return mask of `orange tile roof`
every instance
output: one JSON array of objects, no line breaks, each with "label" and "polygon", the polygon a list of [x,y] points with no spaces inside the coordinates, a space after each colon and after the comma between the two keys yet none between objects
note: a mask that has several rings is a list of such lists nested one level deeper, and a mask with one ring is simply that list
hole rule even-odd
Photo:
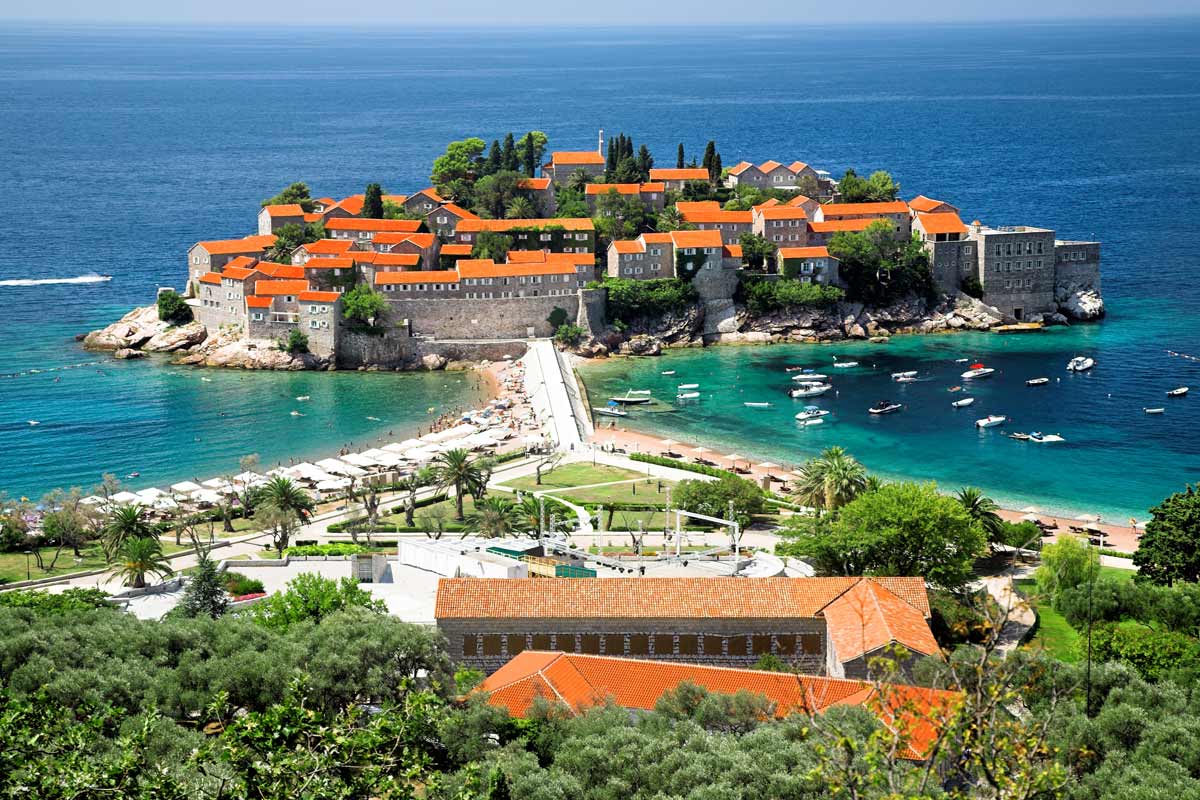
[{"label": "orange tile roof", "polygon": [[881,221],[891,224],[889,219],[875,217],[877,218],[843,219],[820,221],[813,221],[809,223],[810,230],[814,233],[828,233],[842,231],[860,231],[864,230],[873,223]]},{"label": "orange tile roof", "polygon": [[762,173],[768,173],[783,166],[780,162],[773,160],[768,160],[757,167]]},{"label": "orange tile roof", "polygon": [[251,308],[271,308],[273,300],[269,297],[261,297],[254,295],[245,297],[246,305]]},{"label": "orange tile roof", "polygon": [[228,278],[233,280],[242,281],[246,278],[254,274],[256,270],[252,268],[235,267],[227,264],[220,274],[224,278]]},{"label": "orange tile roof", "polygon": [[670,233],[671,240],[676,247],[685,248],[720,248],[723,244],[720,231],[714,230],[681,230]]},{"label": "orange tile roof", "polygon": [[238,256],[227,263],[224,267],[226,271],[232,268],[251,268],[256,262],[258,260],[250,256]]},{"label": "orange tile roof", "polygon": [[298,204],[275,204],[262,207],[267,212],[268,216],[275,217],[280,217],[303,216],[305,213],[302,207]]},{"label": "orange tile roof", "polygon": [[339,254],[343,254],[352,248],[354,244],[351,240],[343,239],[321,239],[314,242],[304,244],[296,249],[302,249],[310,255]]},{"label": "orange tile roof", "polygon": [[[516,618],[678,618],[685,617],[740,618],[778,617],[783,609],[788,616],[813,617],[831,601],[862,579],[856,578],[762,578],[751,581],[704,578],[601,578],[573,581],[549,581],[542,579],[440,579],[435,614],[438,619],[511,617]],[[888,587],[927,616],[929,607],[923,579],[918,577],[871,578]]]},{"label": "orange tile roof", "polygon": [[332,291],[310,291],[301,292],[298,296],[299,301],[308,302],[334,303],[340,298],[340,294]]},{"label": "orange tile roof", "polygon": [[740,175],[748,169],[755,166],[750,162],[746,161],[742,161],[728,169],[729,174],[737,176]]},{"label": "orange tile roof", "polygon": [[908,206],[903,200],[883,202],[845,203],[832,203],[826,204],[821,207],[825,219],[853,216],[869,215],[876,216],[887,214],[908,214]]},{"label": "orange tile roof", "polygon": [[259,261],[255,265],[255,269],[260,272],[269,277],[280,279],[302,279],[304,276],[304,266]]},{"label": "orange tile roof", "polygon": [[891,644],[897,643],[916,653],[927,655],[940,654],[940,649],[922,612],[877,582],[862,578],[851,588],[829,603],[823,611],[836,656],[843,663],[861,656],[872,654]]},{"label": "orange tile roof", "polygon": [[917,217],[918,225],[928,234],[939,234],[966,233],[967,229],[958,214],[953,212],[923,213],[918,212]]},{"label": "orange tile roof", "polygon": [[429,233],[399,232],[380,232],[372,236],[372,242],[377,245],[394,245],[409,242],[422,249],[426,249],[432,246],[436,238],[435,234]]},{"label": "orange tile roof", "polygon": [[645,247],[642,241],[636,239],[634,240],[615,240],[611,242],[611,247],[619,254],[629,254],[645,252]]},{"label": "orange tile roof", "polygon": [[255,286],[255,294],[269,296],[298,294],[309,289],[309,283],[305,280],[266,280],[257,282]]},{"label": "orange tile roof", "polygon": [[324,220],[324,215],[319,212],[311,212],[309,213],[304,213],[303,218],[304,222],[309,223],[316,223]]},{"label": "orange tile roof", "polygon": [[568,165],[577,164],[604,165],[606,159],[597,151],[555,151],[551,153],[551,163]]},{"label": "orange tile roof", "polygon": [[328,220],[325,224],[326,230],[342,230],[388,232],[416,232],[422,223],[418,220],[406,220],[378,219],[355,217],[348,218],[336,218]]},{"label": "orange tile roof", "polygon": [[517,228],[539,229],[559,227],[569,231],[594,231],[593,220],[586,218],[540,218],[518,219],[473,219],[463,220],[457,227],[457,232],[505,231]]},{"label": "orange tile roof", "polygon": [[568,263],[574,265],[590,265],[595,263],[595,256],[590,253],[554,253],[547,250],[515,250],[506,252],[505,263]]},{"label": "orange tile roof", "polygon": [[779,257],[783,259],[814,258],[829,257],[828,248],[823,246],[810,246],[806,247],[785,247],[777,249]]},{"label": "orange tile roof", "polygon": [[808,203],[812,203],[816,202],[813,199],[801,194],[799,194],[787,201],[787,205],[794,206],[801,206]]},{"label": "orange tile roof", "polygon": [[775,198],[769,198],[769,199],[751,208],[755,211],[765,208],[775,207],[781,205],[781,202]]},{"label": "orange tile roof", "polygon": [[229,255],[262,252],[272,246],[277,238],[273,235],[257,235],[236,239],[201,241],[195,245],[203,248],[211,255]]},{"label": "orange tile roof", "polygon": [[368,254],[351,253],[355,263],[372,263],[376,268],[391,267],[414,268],[419,266],[421,262],[421,255],[414,253],[382,253],[372,252]]},{"label": "orange tile roof", "polygon": [[900,733],[906,746],[901,751],[904,758],[920,760],[927,754],[958,705],[959,693],[904,685],[877,685],[864,681],[619,657],[527,650],[517,655],[485,680],[475,691],[488,694],[488,703],[507,710],[514,718],[526,716],[536,697],[565,704],[575,715],[589,707],[611,701],[628,710],[652,711],[661,697],[686,682],[720,694],[735,694],[741,690],[761,695],[771,702],[777,719],[793,713],[820,713],[833,706],[860,705],[872,711],[892,730]]},{"label": "orange tile roof", "polygon": [[739,244],[727,244],[723,246],[723,256],[731,258],[743,258],[743,247]]},{"label": "orange tile roof", "polygon": [[687,222],[697,224],[715,224],[719,223],[738,224],[753,224],[753,215],[751,211],[715,210],[700,209],[702,210],[682,212],[683,219]]},{"label": "orange tile roof", "polygon": [[349,196],[340,201],[336,206],[343,209],[353,215],[357,215],[361,214],[365,199],[365,194],[358,194]]},{"label": "orange tile roof", "polygon": [[670,232],[654,232],[650,233],[641,234],[639,238],[647,244],[666,244],[672,241]]},{"label": "orange tile roof", "polygon": [[477,219],[478,215],[453,203],[447,203],[430,212],[431,215],[439,211],[446,211],[457,216],[461,219]]},{"label": "orange tile roof", "polygon": [[400,205],[406,201],[408,197],[407,195],[399,194],[382,194],[382,201]]},{"label": "orange tile roof", "polygon": [[459,283],[459,273],[454,270],[438,270],[434,271],[423,271],[375,272],[375,285],[413,284],[428,283]]},{"label": "orange tile roof", "polygon": [[613,192],[626,195],[634,195],[646,192],[665,192],[665,184],[661,183],[588,183],[584,191],[588,195],[601,195]]},{"label": "orange tile roof", "polygon": [[720,211],[721,207],[720,202],[713,200],[708,201],[680,201],[675,204],[677,210],[682,214],[699,211]]},{"label": "orange tile roof", "polygon": [[407,199],[412,199],[418,196],[425,196],[437,203],[445,203],[446,201],[437,191],[435,187],[429,187],[416,192]]},{"label": "orange tile roof", "polygon": [[217,285],[221,284],[222,277],[220,273],[212,272],[211,271],[205,273],[197,279],[201,283]]},{"label": "orange tile roof", "polygon": [[551,181],[547,176],[542,178],[523,178],[518,181],[517,188],[525,190],[536,190],[540,191],[549,189]]},{"label": "orange tile roof", "polygon": [[660,181],[675,180],[673,181],[701,180],[708,181],[710,176],[707,169],[701,168],[652,168],[649,173],[649,177],[651,181]]},{"label": "orange tile roof", "polygon": [[323,197],[315,200],[314,199],[314,203],[328,208],[329,207],[336,204],[336,200],[331,197]]},{"label": "orange tile roof", "polygon": [[923,195],[919,195],[908,202],[908,206],[915,211],[929,213],[935,211],[943,206],[947,206],[954,207],[943,201],[930,198]]},{"label": "orange tile roof", "polygon": [[348,269],[353,267],[355,261],[350,255],[339,257],[330,257],[312,258],[304,266],[305,269]]},{"label": "orange tile roof", "polygon": [[807,219],[807,213],[802,207],[798,206],[781,205],[772,207],[758,207],[757,212],[766,220],[778,220]]},{"label": "orange tile roof", "polygon": [[515,277],[546,275],[574,275],[576,271],[574,264],[559,262],[507,263],[498,264],[489,259],[464,259],[456,262],[456,268],[460,277],[464,279],[470,278]]},{"label": "orange tile roof", "polygon": [[443,245],[440,251],[442,255],[468,256],[472,253],[473,246],[469,244],[463,244],[449,243]]},{"label": "orange tile roof", "polygon": [[797,173],[809,167],[809,165],[804,162],[799,161],[795,161],[788,165],[788,169],[794,173]]}]

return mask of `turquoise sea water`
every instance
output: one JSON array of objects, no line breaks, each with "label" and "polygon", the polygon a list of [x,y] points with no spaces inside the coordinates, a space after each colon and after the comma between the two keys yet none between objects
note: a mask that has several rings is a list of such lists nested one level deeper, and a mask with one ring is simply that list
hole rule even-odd
[{"label": "turquoise sea water", "polygon": [[[949,373],[902,390],[911,408],[876,425],[857,418],[882,390],[865,376],[840,380],[843,422],[809,436],[844,442],[874,468],[894,474],[925,474],[1045,497],[1068,507],[1138,509],[1197,475],[1200,447],[1192,397],[1152,424],[1135,413],[1166,384],[1187,380],[1190,364],[1164,360],[1161,350],[1200,351],[1194,222],[1199,217],[1200,25],[1195,19],[1152,23],[746,29],[468,30],[129,29],[7,26],[0,31],[0,193],[7,213],[0,229],[0,375],[93,361],[71,338],[152,299],[156,286],[181,284],[186,248],[197,240],[250,234],[259,201],[295,179],[307,180],[317,195],[345,196],[376,180],[395,193],[427,186],[430,164],[449,140],[541,128],[555,149],[587,149],[603,129],[631,134],[669,166],[681,140],[690,157],[715,138],[725,162],[800,159],[834,172],[888,168],[909,195],[944,197],[989,224],[1044,224],[1071,238],[1102,237],[1108,322],[1032,340],[966,339],[898,342],[885,352],[900,363],[927,360],[929,370],[965,348],[996,362],[1006,374],[984,389],[1021,427],[1059,429],[1072,441],[1051,454],[955,427],[936,398]],[[457,377],[362,374],[269,375],[166,369],[152,362],[104,364],[0,380],[0,488],[32,495],[63,484],[91,485],[106,471],[141,474],[134,487],[223,472],[243,453],[259,451],[265,461],[334,452],[346,442],[425,423],[428,408],[467,405],[476,391]],[[664,416],[662,425],[700,425],[773,453],[804,449],[781,410],[752,416],[707,399],[692,417]],[[756,361],[799,357],[775,348],[688,353],[713,388],[740,375],[756,395],[784,382]],[[1094,352],[1101,363],[1092,377],[1051,386],[1036,399],[1016,383],[1013,372],[1056,375],[1075,350]],[[10,282],[70,278],[92,272],[113,274],[111,283],[15,285]],[[289,416],[300,394],[312,395],[302,419]]]}]

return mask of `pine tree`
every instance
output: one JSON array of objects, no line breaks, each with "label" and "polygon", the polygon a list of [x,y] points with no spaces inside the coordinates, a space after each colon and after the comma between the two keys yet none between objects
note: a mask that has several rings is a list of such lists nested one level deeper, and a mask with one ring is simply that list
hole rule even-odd
[{"label": "pine tree", "polygon": [[678,145],[677,158],[677,168],[682,169],[685,165],[685,154],[683,142]]},{"label": "pine tree", "polygon": [[361,212],[361,216],[365,218],[378,219],[382,219],[384,214],[382,195],[382,189],[379,183],[371,183],[366,188],[364,195],[364,200]]},{"label": "pine tree", "polygon": [[524,169],[526,176],[531,178],[535,176],[537,164],[536,164],[534,140],[532,135],[525,136],[525,146],[523,155]]},{"label": "pine tree", "polygon": [[483,173],[484,175],[493,174],[500,171],[502,163],[500,145],[498,140],[493,140],[488,155]]},{"label": "pine tree", "polygon": [[181,613],[189,617],[207,616],[216,619],[224,614],[229,604],[215,563],[207,554],[203,554],[198,563],[195,574],[191,577],[179,606]]},{"label": "pine tree", "polygon": [[518,158],[515,147],[514,135],[510,131],[506,136],[503,144],[502,155],[502,169],[506,171],[516,171],[519,166]]},{"label": "pine tree", "polygon": [[647,146],[643,144],[638,151],[637,162],[638,169],[642,182],[647,181],[649,177],[649,171],[653,168],[654,160]]},{"label": "pine tree", "polygon": [[490,777],[487,800],[511,800],[511,784],[507,775],[501,769],[495,769]]}]

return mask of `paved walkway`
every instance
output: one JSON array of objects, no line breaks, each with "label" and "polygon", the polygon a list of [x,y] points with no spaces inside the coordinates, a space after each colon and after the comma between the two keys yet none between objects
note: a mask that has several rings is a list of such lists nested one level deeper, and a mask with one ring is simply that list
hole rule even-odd
[{"label": "paved walkway", "polygon": [[[579,390],[574,385],[573,376],[566,375],[551,340],[542,339],[531,342],[527,353],[523,360],[525,367],[525,389],[540,419],[547,424],[557,448],[569,452],[582,447],[584,441],[580,423],[577,419],[572,404],[570,392]],[[567,385],[568,376],[572,386]]]}]

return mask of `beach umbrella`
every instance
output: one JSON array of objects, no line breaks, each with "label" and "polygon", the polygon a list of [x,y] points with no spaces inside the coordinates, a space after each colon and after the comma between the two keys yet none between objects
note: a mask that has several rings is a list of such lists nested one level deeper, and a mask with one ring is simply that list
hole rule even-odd
[{"label": "beach umbrella", "polygon": [[1035,522],[1039,521],[1039,516],[1035,513],[1028,513],[1021,517],[1021,521]]},{"label": "beach umbrella", "polygon": [[1092,531],[1099,532],[1103,532],[1097,523],[1093,522],[1090,522],[1084,526],[1087,530]]},{"label": "beach umbrella", "polygon": [[773,469],[779,468],[780,465],[772,462],[767,461],[757,465],[759,468],[768,470]]},{"label": "beach umbrella", "polygon": [[1031,505],[1023,508],[1020,510],[1024,513],[1031,514],[1035,514],[1039,512],[1039,509],[1036,507]]},{"label": "beach umbrella", "polygon": [[112,502],[123,504],[140,503],[144,500],[136,494],[128,491],[122,491],[114,494],[110,498]]},{"label": "beach umbrella", "polygon": [[741,455],[736,453],[732,453],[724,457],[729,461],[735,463],[739,461],[743,461],[747,459]]},{"label": "beach umbrella", "polygon": [[660,443],[664,446],[669,448],[674,445],[679,443],[675,440],[667,438],[669,439],[660,440],[662,441]]},{"label": "beach umbrella", "polygon": [[699,447],[692,448],[692,452],[699,454],[703,454],[711,451],[710,449],[704,446],[697,446]]},{"label": "beach umbrella", "polygon": [[202,489],[200,485],[191,481],[183,481],[169,486],[173,493],[187,495]]},{"label": "beach umbrella", "polygon": [[1093,514],[1081,514],[1074,517],[1075,520],[1080,521],[1091,522],[1095,522],[1099,517],[1099,515]]}]

